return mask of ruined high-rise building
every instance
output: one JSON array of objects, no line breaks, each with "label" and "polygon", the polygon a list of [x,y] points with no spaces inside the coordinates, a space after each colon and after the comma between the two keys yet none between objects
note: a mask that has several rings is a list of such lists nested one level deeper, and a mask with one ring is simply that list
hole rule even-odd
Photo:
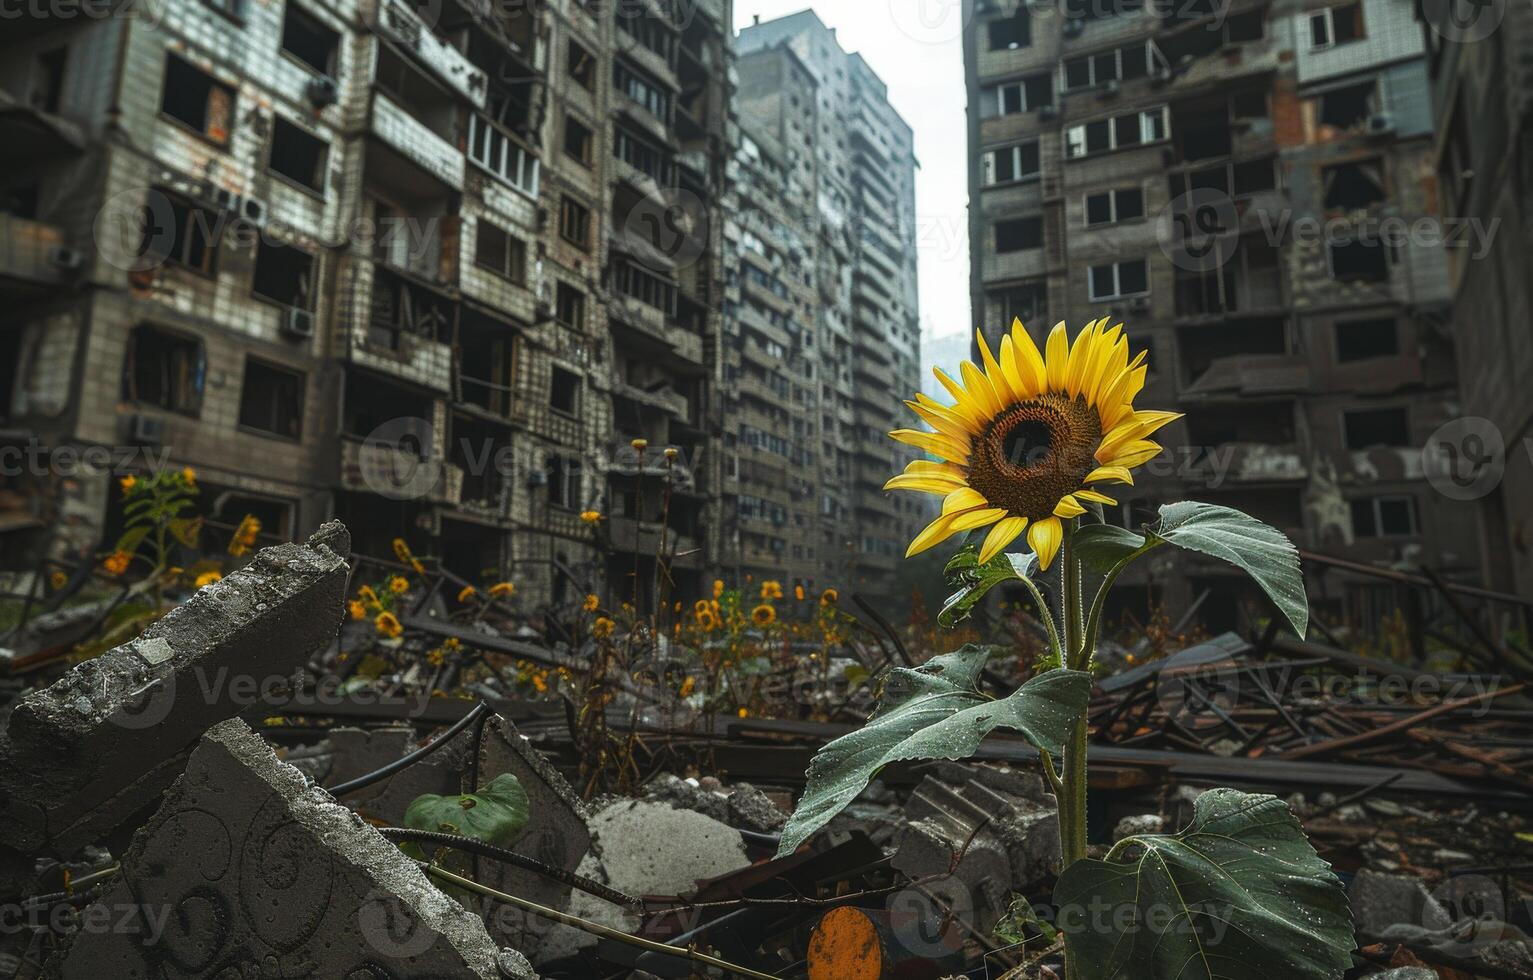
[{"label": "ruined high-rise building", "polygon": [[740,84],[736,102],[742,137],[736,195],[737,271],[730,292],[727,425],[726,544],[724,566],[760,575],[774,569],[812,588],[836,587],[893,597],[899,559],[921,523],[920,503],[907,494],[884,494],[882,486],[911,456],[886,433],[909,422],[900,401],[919,389],[919,331],[917,311],[913,140],[911,130],[889,104],[886,86],[860,56],[843,51],[833,31],[808,11],[746,28],[737,40]]},{"label": "ruined high-rise building", "polygon": [[[1352,0],[1324,5],[1265,0],[1150,4],[1137,0],[1075,0],[1056,6],[997,0],[965,0],[965,40],[970,151],[972,288],[975,316],[992,339],[1019,316],[1038,340],[1060,319],[1076,330],[1100,316],[1125,324],[1136,348],[1148,348],[1150,371],[1141,404],[1187,413],[1164,433],[1165,452],[1133,486],[1113,487],[1122,505],[1109,519],[1138,526],[1165,500],[1192,498],[1238,507],[1284,530],[1302,548],[1374,564],[1430,567],[1448,577],[1474,576],[1478,560],[1467,512],[1447,504],[1423,477],[1422,446],[1456,412],[1446,256],[1434,234],[1437,197],[1422,31],[1407,0]],[[1233,624],[1252,588],[1226,565],[1185,557],[1142,572],[1122,600],[1138,608],[1170,598],[1177,607],[1206,592],[1200,615],[1211,626]],[[1395,605],[1392,587],[1313,561],[1308,563],[1312,601],[1324,612],[1370,627]]]}]

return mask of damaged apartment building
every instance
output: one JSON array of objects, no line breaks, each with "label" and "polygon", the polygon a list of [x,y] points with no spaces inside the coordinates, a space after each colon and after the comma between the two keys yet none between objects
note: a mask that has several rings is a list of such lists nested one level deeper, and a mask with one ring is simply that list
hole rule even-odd
[{"label": "damaged apartment building", "polygon": [[[726,153],[728,3],[403,3],[398,0],[193,0],[92,17],[87,4],[32,8],[0,33],[0,411],[5,442],[62,465],[8,468],[0,489],[0,529],[7,554],[89,554],[121,524],[117,476],[164,463],[197,471],[206,546],[217,549],[246,513],[261,519],[267,541],[299,538],[333,515],[351,527],[359,553],[386,558],[397,536],[470,583],[508,568],[532,602],[571,601],[615,573],[626,591],[636,553],[655,560],[662,483],[675,483],[665,549],[696,576],[714,552],[708,536],[710,369],[722,277],[718,206]],[[115,459],[77,464],[79,447],[111,447]],[[578,518],[587,508],[608,516],[593,529]],[[639,437],[651,445],[641,460],[628,443]]]},{"label": "damaged apartment building", "polygon": [[[974,310],[992,338],[1019,316],[1038,340],[1060,319],[1077,328],[1101,316],[1127,325],[1132,342],[1150,352],[1143,404],[1187,415],[1164,432],[1165,452],[1132,487],[1116,487],[1121,506],[1109,518],[1138,527],[1166,500],[1197,499],[1237,507],[1284,530],[1303,549],[1391,567],[1426,567],[1450,579],[1477,575],[1472,517],[1437,494],[1424,478],[1422,446],[1456,411],[1446,252],[1437,238],[1433,134],[1422,29],[1409,0],[1170,2],[1071,0],[1059,5],[973,0],[965,3]],[[1125,598],[1139,613],[1156,601],[1177,607],[1200,596],[1204,624],[1221,629],[1240,617],[1247,588],[1211,563],[1168,560],[1144,574]],[[1389,587],[1310,561],[1310,592],[1318,610],[1367,628],[1395,606]]]},{"label": "damaged apartment building", "polygon": [[897,595],[896,570],[906,544],[920,527],[920,505],[907,494],[886,495],[881,487],[911,456],[886,434],[906,423],[899,398],[919,388],[919,331],[917,314],[913,136],[888,100],[886,86],[860,56],[847,53],[812,10],[746,27],[738,38],[737,144],[726,252],[732,259],[726,305],[724,539],[723,567],[739,577],[778,578],[813,589],[836,587],[887,598]]}]

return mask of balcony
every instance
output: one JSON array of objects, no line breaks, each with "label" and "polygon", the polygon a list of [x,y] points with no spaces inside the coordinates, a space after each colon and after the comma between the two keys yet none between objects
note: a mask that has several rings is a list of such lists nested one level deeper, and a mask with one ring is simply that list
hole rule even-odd
[{"label": "balcony", "polygon": [[370,24],[378,35],[408,53],[439,81],[456,91],[477,108],[484,109],[488,89],[487,76],[455,48],[435,36],[428,25],[401,0],[382,0],[369,17]]},{"label": "balcony", "polygon": [[353,260],[342,269],[335,321],[344,329],[353,362],[445,395],[452,391],[453,360],[451,346],[443,341],[447,327],[454,321],[454,303],[442,293],[400,273],[368,262]]},{"label": "balcony", "polygon": [[382,91],[374,91],[369,124],[369,132],[408,161],[456,191],[464,189],[465,157],[456,147],[417,119]]},{"label": "balcony", "polygon": [[1311,369],[1306,356],[1290,354],[1245,354],[1216,358],[1181,393],[1182,401],[1214,401],[1289,395],[1305,392],[1311,385]]},{"label": "balcony", "polygon": [[438,457],[423,457],[400,446],[381,441],[367,441],[344,435],[340,441],[340,484],[346,490],[380,495],[399,500],[421,500],[455,506],[459,503],[463,484],[463,471]]},{"label": "balcony", "polygon": [[1186,483],[1201,489],[1217,490],[1222,485],[1232,483],[1246,484],[1300,482],[1307,480],[1309,474],[1305,458],[1298,445],[1252,442],[1233,442],[1206,448],[1201,457],[1192,463],[1186,472]]},{"label": "balcony", "polygon": [[648,390],[615,378],[612,388],[613,396],[660,410],[682,421],[690,421],[690,409],[686,397],[666,386]]},{"label": "balcony", "polygon": [[13,281],[29,287],[55,287],[67,284],[78,267],[80,257],[66,246],[64,234],[59,227],[0,212],[0,289]]},{"label": "balcony", "polygon": [[701,569],[704,557],[695,538],[678,532],[672,528],[663,528],[659,522],[641,521],[631,517],[613,516],[606,521],[606,528],[612,549],[620,553],[656,556],[663,551],[670,556],[673,567],[685,569]]}]

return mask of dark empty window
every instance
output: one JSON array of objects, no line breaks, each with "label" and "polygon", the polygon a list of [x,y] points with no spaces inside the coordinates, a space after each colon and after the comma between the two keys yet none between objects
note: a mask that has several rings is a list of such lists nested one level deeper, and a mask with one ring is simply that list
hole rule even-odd
[{"label": "dark empty window", "polygon": [[582,329],[584,324],[585,306],[585,296],[581,291],[565,282],[559,281],[556,290],[556,318],[560,323],[575,329]]},{"label": "dark empty window", "polygon": [[578,412],[581,381],[579,375],[555,365],[552,369],[550,393],[550,407],[556,411],[568,415],[574,415]]},{"label": "dark empty window", "polygon": [[1338,362],[1347,362],[1365,360],[1370,358],[1397,355],[1399,351],[1396,322],[1392,319],[1370,319],[1345,322],[1335,324]]},{"label": "dark empty window", "polygon": [[1141,259],[1094,266],[1089,268],[1089,298],[1095,301],[1142,294],[1148,291],[1148,269],[1146,260]]},{"label": "dark empty window", "polygon": [[1144,201],[1142,188],[1125,188],[1089,195],[1085,199],[1086,224],[1091,225],[1112,223],[1141,218],[1144,216]]},{"label": "dark empty window", "polygon": [[571,40],[568,45],[567,54],[567,74],[584,88],[590,89],[594,86],[595,72],[595,61],[591,53],[575,41]]},{"label": "dark empty window", "polygon": [[302,401],[304,379],[303,374],[253,359],[247,359],[241,396],[239,420],[241,427],[297,440],[301,434]]},{"label": "dark empty window", "polygon": [[573,510],[581,506],[581,461],[576,457],[554,456],[549,459],[548,482],[549,500],[552,505]]},{"label": "dark empty window", "polygon": [[322,75],[334,77],[336,56],[339,45],[339,35],[313,16],[295,5],[289,0],[284,17],[281,49]]},{"label": "dark empty window", "polygon": [[130,336],[125,357],[122,388],[122,400],[134,404],[151,406],[188,415],[196,415],[199,410],[205,379],[205,358],[199,341],[145,325],[135,328]]},{"label": "dark empty window", "polygon": [[1235,197],[1242,197],[1265,191],[1275,190],[1276,180],[1274,162],[1272,158],[1264,159],[1233,164],[1231,168],[1233,193]]},{"label": "dark empty window", "polygon": [[1373,80],[1330,90],[1316,97],[1316,120],[1319,124],[1343,129],[1347,129],[1362,124],[1373,114],[1375,87]]},{"label": "dark empty window", "polygon": [[995,226],[995,247],[998,254],[1038,248],[1042,247],[1042,219],[1037,216],[997,222]]},{"label": "dark empty window", "polygon": [[1014,320],[1019,319],[1025,324],[1045,319],[1047,306],[1047,288],[1042,281],[1009,288],[991,294],[992,307],[998,309],[1002,325],[1008,327]]},{"label": "dark empty window", "polygon": [[1020,8],[1012,16],[1002,19],[989,22],[989,44],[991,50],[1001,50],[1016,49],[1029,46],[1031,42],[1031,30],[1030,17],[1026,9]]},{"label": "dark empty window", "polygon": [[991,150],[986,153],[983,178],[986,184],[1004,183],[1038,176],[1040,172],[1040,150],[1036,141]]},{"label": "dark empty window", "polygon": [[1324,207],[1348,210],[1362,208],[1385,200],[1383,169],[1380,159],[1372,159],[1323,168]]},{"label": "dark empty window", "polygon": [[1389,408],[1346,412],[1344,416],[1345,443],[1348,449],[1360,450],[1377,446],[1392,447],[1403,447],[1411,444],[1407,409],[1403,408]]},{"label": "dark empty window", "polygon": [[234,115],[235,94],[233,90],[174,54],[167,54],[161,107],[163,112],[214,142],[224,146],[228,143]]},{"label": "dark empty window", "polygon": [[1309,15],[1311,47],[1319,49],[1363,39],[1365,34],[1361,3],[1351,3],[1314,12]]},{"label": "dark empty window", "polygon": [[286,305],[311,310],[315,263],[314,256],[297,248],[272,242],[262,242],[257,252],[252,289],[254,295]]},{"label": "dark empty window", "polygon": [[588,250],[590,246],[590,213],[588,209],[568,196],[563,196],[561,201],[559,229],[562,238],[584,250]]},{"label": "dark empty window", "polygon": [[1397,496],[1356,499],[1350,502],[1354,535],[1360,537],[1394,537],[1411,536],[1417,533],[1415,501],[1410,497]]},{"label": "dark empty window", "polygon": [[326,142],[278,115],[274,121],[269,165],[271,170],[307,188],[322,193],[324,189],[328,146]]},{"label": "dark empty window", "polygon": [[476,223],[476,239],[475,264],[519,285],[526,285],[526,246],[524,242],[503,229],[480,217]]},{"label": "dark empty window", "polygon": [[[144,243],[139,253],[146,258],[189,269],[201,275],[212,276],[216,272],[218,247],[223,227],[221,215],[194,206],[182,198],[157,190],[150,190],[155,206],[148,209],[144,229]],[[172,223],[169,228],[158,227],[160,217],[168,217]]]},{"label": "dark empty window", "polygon": [[1340,281],[1380,282],[1387,281],[1389,274],[1389,266],[1386,248],[1378,241],[1351,240],[1353,241],[1327,243],[1333,277]]},{"label": "dark empty window", "polygon": [[589,168],[594,162],[594,135],[591,129],[571,116],[567,116],[565,121],[564,140],[564,153]]}]

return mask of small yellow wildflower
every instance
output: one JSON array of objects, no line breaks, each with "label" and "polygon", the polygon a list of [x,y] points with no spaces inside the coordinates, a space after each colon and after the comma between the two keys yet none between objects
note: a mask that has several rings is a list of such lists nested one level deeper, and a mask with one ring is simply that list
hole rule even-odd
[{"label": "small yellow wildflower", "polygon": [[194,584],[198,589],[215,583],[221,580],[223,576],[219,572],[213,571],[209,571],[201,574],[195,579]]},{"label": "small yellow wildflower", "polygon": [[696,612],[695,617],[698,627],[703,630],[709,632],[718,628],[718,620],[711,609],[706,608]]},{"label": "small yellow wildflower", "polygon": [[548,686],[546,679],[541,673],[534,673],[530,679],[532,684],[538,693],[546,693]]},{"label": "small yellow wildflower", "polygon": [[600,617],[593,623],[592,630],[592,635],[598,639],[603,639],[611,635],[615,627],[615,623],[610,619],[606,617]]},{"label": "small yellow wildflower", "polygon": [[443,647],[450,651],[455,651],[461,648],[461,641],[456,637],[448,637],[443,642]]},{"label": "small yellow wildflower", "polygon": [[797,584],[794,588],[794,592],[796,600],[803,601],[806,595],[805,590],[802,584]]},{"label": "small yellow wildflower", "polygon": [[471,585],[467,585],[461,589],[457,596],[457,601],[462,604],[477,594],[475,587]]},{"label": "small yellow wildflower", "polygon": [[409,581],[402,576],[395,575],[390,578],[388,584],[389,591],[395,594],[403,594],[409,590]]},{"label": "small yellow wildflower", "polygon": [[427,656],[428,662],[434,666],[440,666],[444,663],[446,655],[443,649],[439,647],[428,652]]},{"label": "small yellow wildflower", "polygon": [[358,600],[350,600],[348,603],[348,609],[350,617],[354,620],[363,620],[366,616],[366,609],[362,602]]},{"label": "small yellow wildflower", "polygon": [[648,447],[648,443],[647,439],[637,438],[630,441],[631,447],[639,453],[643,453]]},{"label": "small yellow wildflower", "polygon": [[417,558],[412,557],[410,560],[410,564],[413,570],[418,574],[425,574],[426,569],[423,563]]},{"label": "small yellow wildflower", "polygon": [[837,603],[839,598],[839,592],[834,588],[828,588],[821,594],[820,602],[824,605],[833,605]]},{"label": "small yellow wildflower", "polygon": [[752,612],[752,622],[759,627],[765,627],[770,625],[774,622],[776,617],[775,610],[771,605],[763,604],[755,607]]},{"label": "small yellow wildflower", "polygon": [[713,585],[713,595],[714,599],[718,599],[722,594],[725,588],[724,581],[716,579]]},{"label": "small yellow wildflower", "polygon": [[583,605],[584,611],[588,612],[595,612],[599,607],[599,598],[594,594],[588,594],[585,598]]},{"label": "small yellow wildflower", "polygon": [[363,584],[358,591],[358,595],[362,600],[373,608],[381,610],[382,606],[381,601],[371,586]]},{"label": "small yellow wildflower", "polygon": [[675,447],[667,447],[664,451],[664,455],[667,460],[673,461],[679,457],[679,450]]},{"label": "small yellow wildflower", "polygon": [[118,576],[124,573],[129,566],[132,556],[126,551],[116,551],[105,559],[103,563],[103,568],[108,575]]},{"label": "small yellow wildflower", "polygon": [[398,559],[403,563],[409,563],[413,560],[413,555],[408,545],[403,538],[395,538],[392,542],[393,549]]},{"label": "small yellow wildflower", "polygon": [[50,585],[55,591],[63,588],[68,583],[68,577],[61,571],[56,570],[50,574]]},{"label": "small yellow wildflower", "polygon": [[579,516],[580,520],[586,524],[593,526],[600,522],[602,516],[599,511],[592,509],[582,510]]},{"label": "small yellow wildflower", "polygon": [[403,631],[402,623],[390,612],[382,612],[374,620],[376,630],[379,634],[391,639],[399,637]]},{"label": "small yellow wildflower", "polygon": [[737,712],[737,716],[740,718],[747,718],[749,713],[745,707],[740,707]]},{"label": "small yellow wildflower", "polygon": [[762,583],[760,590],[760,595],[763,600],[773,600],[782,598],[783,593],[782,588],[780,583],[774,580],[767,580]]},{"label": "small yellow wildflower", "polygon": [[192,467],[185,467],[181,472],[181,476],[188,485],[195,487],[197,475],[195,471]]},{"label": "small yellow wildflower", "polygon": [[125,494],[131,493],[137,485],[138,481],[135,476],[129,475],[121,478],[119,482],[122,493]]},{"label": "small yellow wildflower", "polygon": [[515,587],[513,583],[504,581],[497,583],[490,588],[489,592],[492,597],[509,597],[513,595],[515,591]]},{"label": "small yellow wildflower", "polygon": [[237,557],[246,554],[255,544],[262,529],[262,524],[257,518],[250,514],[246,514],[232,536],[227,551],[232,555]]},{"label": "small yellow wildflower", "polygon": [[685,698],[690,696],[694,692],[696,685],[695,677],[689,676],[685,678],[680,687],[679,692],[680,697]]}]

